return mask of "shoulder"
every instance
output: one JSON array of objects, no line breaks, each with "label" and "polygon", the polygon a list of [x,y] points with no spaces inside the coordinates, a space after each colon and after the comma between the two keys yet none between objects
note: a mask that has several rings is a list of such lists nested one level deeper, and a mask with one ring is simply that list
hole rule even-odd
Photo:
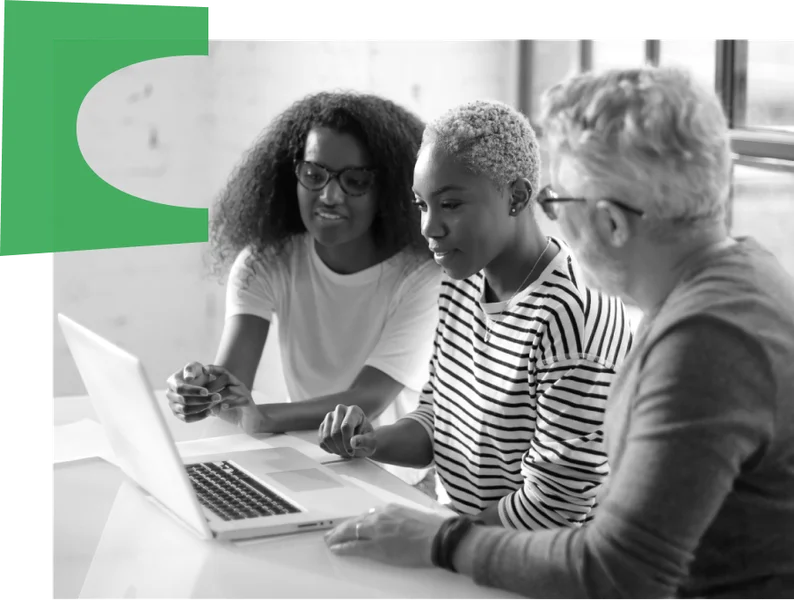
[{"label": "shoulder", "polygon": [[720,411],[730,404],[745,406],[750,412],[774,412],[774,405],[779,394],[778,385],[783,382],[776,370],[768,348],[759,338],[729,320],[705,313],[681,318],[673,325],[645,339],[638,359],[643,381],[650,390],[687,390],[694,394],[701,403],[713,403]]},{"label": "shoulder", "polygon": [[772,379],[772,360],[763,336],[751,331],[738,319],[732,319],[713,311],[704,310],[680,315],[673,319],[666,318],[663,313],[657,316],[649,326],[645,334],[640,351],[641,366],[651,360],[663,357],[664,361],[681,364],[697,364],[699,371],[705,374],[711,373],[716,365],[739,366],[753,365],[754,371],[768,375],[767,379]]},{"label": "shoulder", "polygon": [[534,290],[526,297],[526,309],[534,311],[538,320],[546,322],[550,325],[564,326],[567,328],[574,327],[579,330],[584,330],[589,290],[584,286],[581,272],[567,245],[562,241],[550,236],[551,241],[560,248],[558,253]]},{"label": "shoulder", "polygon": [[587,360],[611,368],[621,361],[630,347],[632,334],[628,313],[622,301],[585,285],[581,269],[565,243],[552,238],[560,245],[560,252],[554,263],[554,268],[548,273],[535,293],[528,300],[534,303],[545,352],[551,351],[555,358]]},{"label": "shoulder", "polygon": [[390,277],[394,282],[394,288],[397,295],[414,294],[431,294],[437,297],[442,277],[442,270],[433,260],[412,250],[404,250],[384,262],[384,266]]},{"label": "shoulder", "polygon": [[282,277],[295,270],[296,263],[308,260],[309,254],[305,236],[297,236],[278,248],[271,247],[259,248],[253,245],[247,246],[240,251],[232,265],[229,276],[230,284],[245,285],[250,285],[252,280],[269,281]]}]

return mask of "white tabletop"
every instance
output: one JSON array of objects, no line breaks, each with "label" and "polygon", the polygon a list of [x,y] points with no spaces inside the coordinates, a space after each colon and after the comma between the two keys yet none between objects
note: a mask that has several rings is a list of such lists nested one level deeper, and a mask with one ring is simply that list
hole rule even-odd
[{"label": "white tabletop", "polygon": [[[162,511],[124,477],[117,467],[98,458],[58,464],[54,468],[54,598],[98,597],[229,598],[268,597],[300,597],[345,598],[364,597],[513,598],[513,594],[477,586],[466,577],[436,569],[409,570],[382,565],[370,560],[334,556],[326,547],[319,531],[238,543],[201,540]],[[432,500],[368,460],[354,460],[328,465],[338,472],[425,506],[432,506]],[[189,425],[169,417],[168,422],[176,442],[240,433],[216,418]],[[61,425],[95,417],[86,396],[55,399],[55,425]],[[266,440],[273,445],[293,445],[296,437],[316,444],[316,432],[302,432],[286,436],[271,436]]]}]

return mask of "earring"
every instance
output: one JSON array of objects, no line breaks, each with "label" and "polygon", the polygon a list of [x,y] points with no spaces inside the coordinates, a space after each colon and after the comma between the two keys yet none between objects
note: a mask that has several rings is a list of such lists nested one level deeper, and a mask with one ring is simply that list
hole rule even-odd
[{"label": "earring", "polygon": [[511,216],[512,215],[515,215],[517,211],[515,207],[512,207],[510,211]]}]

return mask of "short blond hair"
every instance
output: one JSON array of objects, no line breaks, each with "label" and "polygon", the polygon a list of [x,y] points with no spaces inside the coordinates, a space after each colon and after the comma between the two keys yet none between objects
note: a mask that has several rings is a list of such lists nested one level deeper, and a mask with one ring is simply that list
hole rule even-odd
[{"label": "short blond hair", "polygon": [[593,192],[624,199],[657,219],[675,222],[677,227],[715,223],[723,218],[730,187],[731,155],[727,121],[715,93],[697,83],[688,71],[677,68],[647,67],[609,70],[599,73],[589,72],[572,77],[550,88],[543,97],[542,127],[552,153],[568,155],[583,169],[593,187]]},{"label": "short blond hair", "polygon": [[501,188],[521,178],[525,178],[531,183],[533,198],[538,192],[540,176],[540,157],[536,135],[527,118],[522,114],[506,104],[495,101],[478,100],[463,104],[449,110],[428,124],[424,132],[422,143],[423,148],[432,142],[447,154],[457,160],[474,173],[485,176]]}]

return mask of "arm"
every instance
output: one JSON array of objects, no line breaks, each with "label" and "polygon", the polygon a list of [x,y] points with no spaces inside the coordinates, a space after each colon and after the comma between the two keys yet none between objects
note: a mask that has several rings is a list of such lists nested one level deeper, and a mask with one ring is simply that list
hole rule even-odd
[{"label": "arm", "polygon": [[374,419],[394,400],[403,388],[403,385],[376,368],[365,365],[349,389],[338,393],[311,399],[303,402],[287,403],[263,404],[257,406],[263,418],[264,433],[275,433],[298,430],[317,429],[327,414],[335,409],[336,405],[359,406],[369,419]]},{"label": "arm", "polygon": [[586,519],[595,504],[597,492],[608,472],[605,450],[603,446],[603,421],[608,389],[616,374],[612,368],[585,358],[572,358],[551,361],[536,368],[537,393],[535,431],[529,449],[522,458],[523,486],[500,500],[496,509],[489,507],[481,517],[487,524],[498,524],[517,529],[541,529],[579,525]]},{"label": "arm", "polygon": [[215,364],[225,367],[250,389],[252,389],[254,381],[270,327],[270,321],[260,317],[248,314],[236,314],[228,318],[225,322],[218,351],[215,360]]},{"label": "arm", "polygon": [[338,405],[358,406],[370,420],[377,418],[396,398],[405,386],[418,390],[424,381],[437,317],[437,300],[440,283],[440,270],[431,260],[420,265],[404,278],[395,296],[378,342],[351,386],[344,391],[298,403],[271,404],[260,407],[270,432],[318,428],[326,415]]},{"label": "arm", "polygon": [[664,336],[648,351],[636,396],[623,400],[631,402],[630,423],[619,467],[613,474],[609,490],[592,522],[583,527],[533,532],[519,532],[477,527],[459,547],[454,558],[457,568],[473,576],[478,583],[539,597],[672,597],[684,580],[697,547],[731,491],[744,462],[756,455],[771,436],[774,416],[774,379],[764,352],[754,339],[725,325],[703,319],[691,321]]},{"label": "arm", "polygon": [[375,433],[376,443],[376,452],[370,457],[376,461],[404,467],[421,468],[428,466],[433,461],[433,451],[432,440],[428,436],[424,427],[418,422],[412,419],[401,419],[394,424],[377,429]]},{"label": "arm", "polygon": [[[350,388],[343,392],[298,403],[263,404],[256,406],[263,418],[264,433],[269,433],[316,428],[328,412],[332,411],[337,404],[358,405],[371,420],[377,417],[404,387],[387,375],[371,367],[364,367]],[[252,388],[270,325],[269,321],[255,315],[239,314],[228,318],[225,324],[215,363],[228,369],[250,390]]]},{"label": "arm", "polygon": [[[377,449],[372,458],[379,461],[400,466],[407,466],[419,468],[428,467],[434,460],[434,449],[433,445],[435,417],[433,407],[433,399],[435,376],[436,353],[437,345],[434,344],[432,357],[429,366],[429,377],[421,392],[417,408],[391,426],[381,427],[376,431],[377,443]],[[440,335],[441,324],[439,324],[435,336]]]}]

